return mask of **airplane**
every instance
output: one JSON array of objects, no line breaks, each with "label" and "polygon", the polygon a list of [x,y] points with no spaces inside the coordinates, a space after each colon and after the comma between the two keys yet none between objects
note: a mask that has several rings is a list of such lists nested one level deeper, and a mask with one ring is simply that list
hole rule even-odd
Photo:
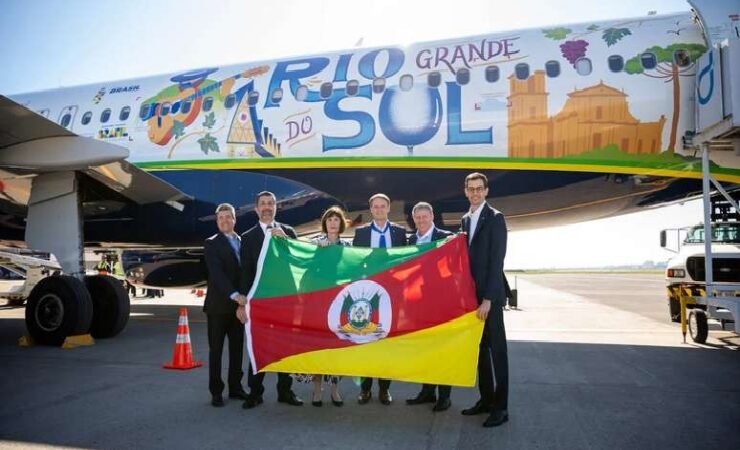
[{"label": "airplane", "polygon": [[[239,233],[255,225],[254,198],[263,189],[276,193],[280,220],[294,226],[301,235],[317,232],[321,213],[332,204],[344,207],[355,225],[369,221],[367,198],[380,191],[392,198],[391,219],[412,229],[410,210],[418,200],[432,203],[438,227],[457,229],[468,204],[461,187],[466,173],[483,171],[491,182],[490,201],[505,213],[510,230],[522,230],[615,216],[694,198],[701,194],[701,159],[692,143],[696,97],[702,95],[696,61],[713,44],[710,28],[696,6],[691,12],[509,31],[396,47],[362,48],[316,55],[190,70],[177,73],[0,97],[0,246],[53,252],[66,274],[29,298],[26,323],[38,341],[59,343],[61,337],[97,325],[99,337],[118,334],[129,305],[112,282],[90,281],[81,268],[84,248],[121,251],[125,271],[137,270],[145,285],[156,287],[195,287],[203,284],[202,247],[204,238],[215,232],[215,206],[226,201],[236,206]],[[729,140],[712,146],[712,174],[732,192],[740,187],[740,154]],[[721,10],[718,16],[737,25],[737,4],[701,6]],[[108,303],[116,306],[106,319],[91,316]],[[61,301],[42,301],[57,296]]]}]

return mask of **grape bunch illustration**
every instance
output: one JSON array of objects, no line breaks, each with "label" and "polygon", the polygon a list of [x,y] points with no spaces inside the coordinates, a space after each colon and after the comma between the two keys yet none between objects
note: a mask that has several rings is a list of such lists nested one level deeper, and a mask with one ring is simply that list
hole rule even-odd
[{"label": "grape bunch illustration", "polygon": [[571,40],[563,43],[560,47],[562,54],[572,65],[575,65],[576,60],[586,55],[586,50],[589,44],[586,40]]}]

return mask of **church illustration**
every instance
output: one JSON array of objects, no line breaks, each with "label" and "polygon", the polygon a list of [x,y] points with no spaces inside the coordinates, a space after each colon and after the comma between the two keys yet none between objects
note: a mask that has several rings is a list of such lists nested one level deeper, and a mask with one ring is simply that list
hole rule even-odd
[{"label": "church illustration", "polygon": [[561,111],[548,118],[548,94],[545,84],[545,71],[538,70],[526,80],[519,80],[510,75],[510,94],[508,98],[508,156],[519,158],[557,158],[578,154],[614,144],[627,154],[652,154],[661,152],[662,131],[667,118],[662,114],[656,122],[639,122],[630,112],[626,93],[601,82],[593,86],[571,92]]}]

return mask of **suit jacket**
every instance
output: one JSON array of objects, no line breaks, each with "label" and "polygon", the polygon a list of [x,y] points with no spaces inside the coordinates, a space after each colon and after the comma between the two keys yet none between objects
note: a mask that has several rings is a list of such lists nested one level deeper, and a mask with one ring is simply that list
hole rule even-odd
[{"label": "suit jacket", "polygon": [[[241,236],[241,242],[240,255],[242,266],[239,288],[240,293],[247,295],[252,286],[256,275],[257,265],[260,253],[264,240],[265,235],[258,221],[255,226],[245,232]],[[298,237],[293,228],[285,224],[275,222],[276,226],[280,227],[288,237],[295,239]]]},{"label": "suit jacket", "polygon": [[[352,243],[353,246],[366,247],[371,247],[371,227],[369,224],[365,226],[357,228]],[[406,233],[405,229],[389,221],[390,229],[392,247],[398,247],[407,245]]]},{"label": "suit jacket", "polygon": [[205,240],[204,250],[207,274],[207,292],[203,309],[206,314],[234,314],[238,305],[229,296],[234,292],[239,291],[240,267],[235,251],[224,234],[219,232]]},{"label": "suit jacket", "polygon": [[[469,261],[479,303],[485,298],[491,300],[492,305],[503,307],[506,301],[506,295],[503,268],[507,242],[507,230],[504,215],[500,212],[485,203],[481,212],[473,238],[469,245]],[[461,229],[470,235],[470,212],[463,216]]]},{"label": "suit jacket", "polygon": [[[432,233],[431,240],[434,241],[446,238],[454,234],[446,230],[442,230],[436,227],[435,227]],[[413,233],[408,240],[409,245],[416,245],[417,239],[417,233]]]}]

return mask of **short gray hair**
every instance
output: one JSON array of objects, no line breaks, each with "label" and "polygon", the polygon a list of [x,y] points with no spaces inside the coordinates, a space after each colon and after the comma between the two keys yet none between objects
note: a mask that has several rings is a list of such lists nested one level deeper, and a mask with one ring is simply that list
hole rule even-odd
[{"label": "short gray hair", "polygon": [[433,213],[433,208],[431,204],[426,202],[419,202],[414,205],[414,206],[412,210],[412,214],[413,216],[416,212],[416,211],[420,209],[424,209],[428,210],[432,215]]},{"label": "short gray hair", "polygon": [[222,203],[217,206],[217,207],[215,212],[217,216],[219,212],[226,211],[230,211],[232,215],[233,218],[236,218],[235,209],[230,203]]}]

